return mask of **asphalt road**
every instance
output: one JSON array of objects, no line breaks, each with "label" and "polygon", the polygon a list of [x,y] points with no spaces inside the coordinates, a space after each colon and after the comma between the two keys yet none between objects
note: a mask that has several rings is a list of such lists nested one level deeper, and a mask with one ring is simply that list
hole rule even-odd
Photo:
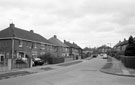
[{"label": "asphalt road", "polygon": [[83,62],[76,64],[68,66],[62,67],[64,66],[59,66],[59,69],[52,70],[38,73],[34,74],[32,74],[24,76],[20,76],[7,79],[0,80],[0,85],[135,85],[135,78],[133,77],[129,77],[113,75],[107,74],[100,72],[100,70],[105,64],[107,62],[106,59],[99,58],[95,58],[91,60],[83,60]]}]

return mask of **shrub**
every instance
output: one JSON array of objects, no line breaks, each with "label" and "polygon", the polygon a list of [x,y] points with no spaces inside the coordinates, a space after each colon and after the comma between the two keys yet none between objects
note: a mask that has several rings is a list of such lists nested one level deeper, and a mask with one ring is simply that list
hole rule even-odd
[{"label": "shrub", "polygon": [[125,50],[125,51],[124,55],[126,55],[122,57],[121,60],[124,65],[128,68],[134,68],[135,70],[135,56],[134,58],[135,54],[135,45],[133,39],[133,38],[134,37],[130,36],[128,41],[128,45]]},{"label": "shrub", "polygon": [[81,57],[83,59],[84,59],[91,56],[91,53],[89,52],[85,53],[87,54],[83,53]]},{"label": "shrub", "polygon": [[121,56],[124,55],[124,51],[117,51],[116,54],[115,58],[119,60],[120,60]]},{"label": "shrub", "polygon": [[52,54],[51,53],[47,53],[38,57],[40,58],[46,62],[48,62],[50,64],[55,64],[64,62],[64,58],[62,57],[56,57]]},{"label": "shrub", "polygon": [[40,58],[46,62],[48,62],[49,58],[54,57],[51,53],[47,53],[38,57]]},{"label": "shrub", "polygon": [[64,62],[64,58],[62,57],[51,57],[48,59],[48,63],[51,64],[56,64]]},{"label": "shrub", "polygon": [[134,41],[132,36],[130,36],[128,42],[128,46],[126,47],[124,55],[127,56],[135,56],[135,46]]}]

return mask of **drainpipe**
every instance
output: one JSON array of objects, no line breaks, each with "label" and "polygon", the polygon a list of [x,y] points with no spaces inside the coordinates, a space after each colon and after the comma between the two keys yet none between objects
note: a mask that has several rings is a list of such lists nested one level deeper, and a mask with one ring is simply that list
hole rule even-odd
[{"label": "drainpipe", "polygon": [[12,46],[11,53],[11,57],[9,57],[8,62],[8,70],[11,70],[13,65],[11,64],[13,64],[12,61],[12,60],[14,56],[14,39],[12,37],[11,41],[12,39]]},{"label": "drainpipe", "polygon": [[[11,59],[13,59],[14,58],[14,38],[12,39],[12,56]],[[11,64],[13,64],[12,62]],[[12,66],[12,65],[11,65]],[[12,68],[12,67],[11,67]]]}]

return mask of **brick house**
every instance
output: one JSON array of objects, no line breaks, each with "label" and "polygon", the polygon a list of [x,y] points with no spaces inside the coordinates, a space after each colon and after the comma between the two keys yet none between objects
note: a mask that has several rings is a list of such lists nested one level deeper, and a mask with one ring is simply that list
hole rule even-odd
[{"label": "brick house", "polygon": [[55,57],[69,57],[69,46],[68,46],[58,39],[56,35],[55,35],[49,39],[50,42],[54,44],[57,49]]},{"label": "brick house", "polygon": [[96,48],[98,49],[98,53],[109,53],[107,52],[111,51],[111,47],[104,45],[103,46]]},{"label": "brick house", "polygon": [[77,45],[78,44],[67,42],[69,41],[64,40],[64,44],[68,45],[69,47],[69,55],[73,57],[73,60],[77,59],[81,59],[82,53],[82,48]]},{"label": "brick house", "polygon": [[126,48],[127,44],[128,46],[128,42],[125,38],[122,42],[120,41],[113,47],[115,50],[120,52],[120,51],[124,52]]},{"label": "brick house", "polygon": [[[16,61],[18,58],[22,58],[26,59],[26,61],[28,64],[27,67],[31,67],[31,59],[32,57],[36,57],[40,55],[42,55],[46,53],[51,51],[52,53],[53,51],[53,46],[55,46],[46,39],[40,35],[36,33],[35,33],[31,30],[32,31],[28,31],[15,27],[15,26],[12,22],[9,27],[1,31],[0,32],[0,62],[7,66],[9,70],[15,67],[16,63]],[[27,61],[28,59],[30,61],[28,62]]]}]

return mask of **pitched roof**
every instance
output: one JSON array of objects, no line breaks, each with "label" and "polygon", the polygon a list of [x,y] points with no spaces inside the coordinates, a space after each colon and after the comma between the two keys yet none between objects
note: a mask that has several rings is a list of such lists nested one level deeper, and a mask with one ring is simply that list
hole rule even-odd
[{"label": "pitched roof", "polygon": [[73,44],[69,42],[64,40],[64,43],[70,47],[79,49],[83,49],[76,44],[74,42]]},{"label": "pitched roof", "polygon": [[61,41],[56,37],[56,35],[53,36],[55,37],[50,38],[49,41],[55,45],[57,46],[68,47],[70,46],[68,46]]},{"label": "pitched roof", "polygon": [[25,39],[34,41],[46,43],[51,44],[48,40],[39,34],[35,33],[32,31],[28,31],[15,27],[14,24],[9,24],[11,25],[7,28],[1,31],[0,32],[0,38],[9,38],[13,37]]},{"label": "pitched roof", "polygon": [[99,49],[110,49],[111,47],[104,45],[99,47],[97,48]]},{"label": "pitched roof", "polygon": [[81,49],[81,47],[74,43],[73,42],[73,46],[79,49]]},{"label": "pitched roof", "polygon": [[74,47],[70,42],[64,41],[64,44],[68,45],[70,47]]},{"label": "pitched roof", "polygon": [[128,41],[127,40],[121,41],[123,42],[119,41],[114,47],[116,47],[126,45],[128,44]]}]

